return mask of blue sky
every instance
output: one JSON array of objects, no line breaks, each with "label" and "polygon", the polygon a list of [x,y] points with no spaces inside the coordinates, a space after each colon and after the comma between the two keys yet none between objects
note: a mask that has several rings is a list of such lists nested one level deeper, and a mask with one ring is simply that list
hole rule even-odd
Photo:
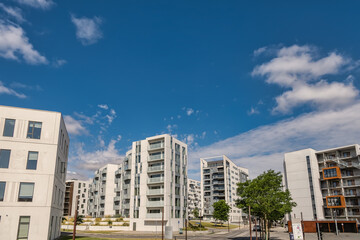
[{"label": "blue sky", "polygon": [[359,4],[354,1],[290,1],[137,1],[5,0],[0,5],[0,104],[63,112],[71,137],[68,177],[89,178],[95,169],[106,163],[119,162],[132,142],[157,134],[169,133],[189,144],[189,176],[199,180],[199,158],[225,154],[242,166],[250,168],[252,178],[266,169],[282,170],[283,153],[307,147],[320,149],[360,142],[359,64],[360,56],[360,26]]}]

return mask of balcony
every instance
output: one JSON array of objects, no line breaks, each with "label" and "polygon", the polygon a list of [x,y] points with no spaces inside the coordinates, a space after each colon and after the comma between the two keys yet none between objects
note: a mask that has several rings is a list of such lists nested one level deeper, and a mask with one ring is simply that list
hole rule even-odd
[{"label": "balcony", "polygon": [[147,207],[163,207],[164,205],[164,201],[148,201],[147,203]]},{"label": "balcony", "polygon": [[115,198],[114,196],[114,201],[120,201],[120,196],[116,196]]},{"label": "balcony", "polygon": [[120,186],[116,186],[115,188],[115,192],[121,191],[121,187]]},{"label": "balcony", "polygon": [[164,143],[162,140],[161,142],[151,143],[150,143],[148,147],[148,151],[157,150],[164,148]]},{"label": "balcony", "polygon": [[164,153],[160,153],[162,154],[157,154],[149,155],[148,162],[163,160],[164,160]]},{"label": "balcony", "polygon": [[124,181],[127,180],[131,179],[131,174],[124,174],[123,179]]},{"label": "balcony", "polygon": [[130,209],[130,203],[125,203],[122,205],[123,209]]},{"label": "balcony", "polygon": [[147,195],[160,195],[164,194],[164,189],[162,188],[158,189],[149,189],[148,188]]},{"label": "balcony", "polygon": [[105,199],[100,199],[99,202],[101,204],[105,204]]},{"label": "balcony", "polygon": [[120,210],[120,205],[114,205],[114,210]]},{"label": "balcony", "polygon": [[148,178],[148,184],[150,184],[163,183],[164,182],[164,178],[162,177],[159,177],[155,178]]},{"label": "balcony", "polygon": [[147,213],[146,216],[146,218],[151,219],[162,219],[162,213]]},{"label": "balcony", "polygon": [[148,171],[150,173],[151,172],[164,171],[164,165],[160,165],[158,166],[152,166],[148,167],[147,173]]}]

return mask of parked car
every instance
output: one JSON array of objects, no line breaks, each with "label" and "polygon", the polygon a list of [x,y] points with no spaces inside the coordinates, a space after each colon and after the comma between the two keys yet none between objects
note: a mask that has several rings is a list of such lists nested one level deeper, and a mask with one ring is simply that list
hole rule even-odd
[{"label": "parked car", "polygon": [[261,226],[259,225],[254,225],[253,230],[254,231],[261,231]]}]

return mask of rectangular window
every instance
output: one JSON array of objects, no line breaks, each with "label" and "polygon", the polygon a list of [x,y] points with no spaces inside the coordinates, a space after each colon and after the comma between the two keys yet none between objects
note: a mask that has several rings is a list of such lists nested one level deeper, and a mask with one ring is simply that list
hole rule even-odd
[{"label": "rectangular window", "polygon": [[40,122],[36,122],[30,121],[28,127],[27,138],[38,139],[40,139],[41,133],[42,123]]},{"label": "rectangular window", "polygon": [[30,216],[20,216],[18,230],[18,234],[17,238],[18,240],[23,239],[28,239],[29,228],[30,220]]},{"label": "rectangular window", "polygon": [[20,183],[19,195],[18,200],[20,202],[32,202],[33,196],[34,187],[34,183]]},{"label": "rectangular window", "polygon": [[9,137],[13,137],[15,122],[15,120],[13,119],[5,119],[5,123],[4,127],[3,136]]},{"label": "rectangular window", "polygon": [[27,165],[26,169],[32,170],[36,170],[37,166],[38,156],[38,152],[31,152],[31,150],[28,154],[28,158]]},{"label": "rectangular window", "polygon": [[6,182],[0,182],[0,201],[3,201],[4,200],[4,196],[5,192]]},{"label": "rectangular window", "polygon": [[9,166],[9,162],[10,158],[11,150],[9,150],[1,149],[0,152],[0,168],[8,168]]}]

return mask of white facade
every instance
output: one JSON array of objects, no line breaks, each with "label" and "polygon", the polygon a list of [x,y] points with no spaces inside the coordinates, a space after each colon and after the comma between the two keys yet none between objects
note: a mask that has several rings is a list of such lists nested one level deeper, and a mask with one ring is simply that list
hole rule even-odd
[{"label": "white facade", "polygon": [[242,222],[246,216],[242,214],[242,210],[236,207],[236,201],[239,197],[236,195],[237,187],[237,183],[241,182],[245,182],[248,178],[249,173],[248,169],[236,166],[231,160],[224,155],[218,157],[204,158],[200,158],[201,166],[201,179],[202,205],[203,207],[201,212],[203,217],[208,219],[212,219],[213,207],[213,203],[223,199],[231,208],[229,216],[231,222]]},{"label": "white facade", "polygon": [[199,212],[199,216],[200,216],[202,207],[201,202],[201,185],[200,181],[195,180],[191,179],[188,179],[188,213],[189,217],[193,218],[194,217],[193,212],[195,209],[196,208],[197,208]]},{"label": "white facade", "polygon": [[115,172],[118,170],[119,166],[118,164],[108,164],[96,171],[93,181],[90,185],[89,188],[88,214],[93,217],[98,217],[113,216],[115,215],[114,204],[115,190],[114,192],[115,186]]},{"label": "white facade", "polygon": [[68,153],[69,139],[61,113],[10,107],[0,106],[0,224],[0,239],[15,239],[23,237],[29,240],[54,239],[60,236],[60,229],[63,212],[63,204]]},{"label": "white facade", "polygon": [[[349,220],[360,220],[360,146],[356,144],[352,145],[318,151],[311,149],[306,149],[285,154],[284,165],[285,184],[291,193],[292,198],[297,204],[289,218],[295,217],[299,218],[302,212],[304,220],[324,220],[328,219]],[[334,207],[327,204],[327,200],[334,201],[331,199],[339,199],[339,206]],[[326,173],[330,173],[330,177],[326,177]]]},{"label": "white facade", "polygon": [[123,187],[128,189],[128,197],[123,198],[122,207],[126,214],[129,208],[130,225],[132,230],[151,231],[155,231],[161,227],[162,211],[164,211],[164,226],[171,226],[174,231],[177,231],[183,227],[184,219],[187,215],[187,145],[180,141],[169,135],[166,134],[147,138],[144,140],[133,142],[131,150],[127,153],[123,168],[126,174],[130,174],[131,178],[128,183],[125,179]]},{"label": "white facade", "polygon": [[[66,181],[66,189],[64,207],[64,216],[74,217],[76,209],[77,206],[78,208],[78,215],[88,216],[88,196],[89,182],[87,181],[83,181],[72,179],[74,180],[70,180]],[[78,202],[76,202],[77,196],[78,198]]]}]

